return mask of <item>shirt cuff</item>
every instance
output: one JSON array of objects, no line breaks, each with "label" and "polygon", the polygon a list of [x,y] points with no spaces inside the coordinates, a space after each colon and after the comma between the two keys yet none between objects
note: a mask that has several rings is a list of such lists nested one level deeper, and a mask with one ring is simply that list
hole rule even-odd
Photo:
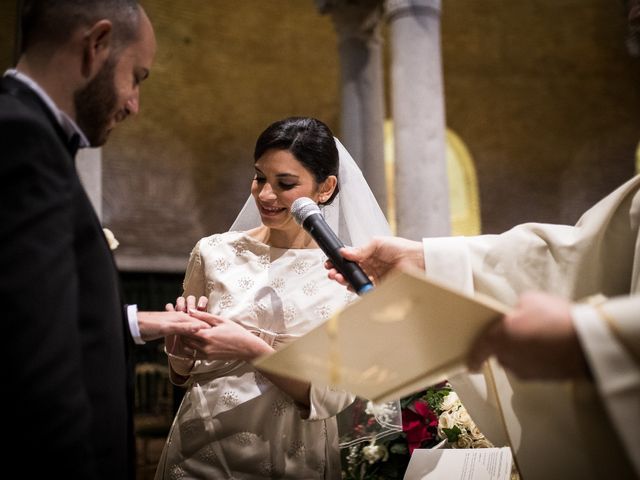
[{"label": "shirt cuff", "polygon": [[137,305],[127,305],[127,314],[131,336],[132,336],[135,343],[141,345],[146,343],[142,338],[140,332],[138,323],[137,312]]}]

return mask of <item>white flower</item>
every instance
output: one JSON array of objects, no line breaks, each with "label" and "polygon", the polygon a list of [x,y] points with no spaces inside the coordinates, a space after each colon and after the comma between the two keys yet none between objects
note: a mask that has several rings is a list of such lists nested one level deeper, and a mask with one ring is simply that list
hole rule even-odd
[{"label": "white flower", "polygon": [[452,412],[443,412],[440,416],[438,420],[439,420],[438,428],[453,428],[455,424],[455,418]]},{"label": "white flower", "polygon": [[444,411],[450,410],[460,404],[459,398],[455,392],[451,391],[443,398],[441,408]]},{"label": "white flower", "polygon": [[107,228],[103,228],[103,231],[110,249],[114,250],[119,246],[119,242],[118,241],[111,230]]},{"label": "white flower", "polygon": [[455,422],[459,427],[463,427],[467,430],[469,430],[475,425],[465,408],[461,407],[453,413],[453,415]]},{"label": "white flower", "polygon": [[373,415],[383,423],[391,423],[396,416],[397,412],[394,403],[388,403],[376,404],[368,400],[365,412],[370,415]]},{"label": "white flower", "polygon": [[485,437],[484,436],[478,427],[474,424],[469,430],[469,432],[473,439],[476,440],[484,439]]},{"label": "white flower", "polygon": [[387,448],[383,445],[368,445],[363,447],[362,451],[364,459],[368,461],[370,465],[380,460],[385,461],[388,459],[389,455]]},{"label": "white flower", "polygon": [[472,439],[469,435],[463,434],[462,434],[458,436],[457,442],[453,445],[455,449],[456,448],[460,448],[464,449],[471,448],[473,443],[474,443]]},{"label": "white flower", "polygon": [[473,440],[472,444],[472,448],[491,448],[495,446],[490,442],[490,441],[485,438],[481,438],[483,439],[477,439]]}]

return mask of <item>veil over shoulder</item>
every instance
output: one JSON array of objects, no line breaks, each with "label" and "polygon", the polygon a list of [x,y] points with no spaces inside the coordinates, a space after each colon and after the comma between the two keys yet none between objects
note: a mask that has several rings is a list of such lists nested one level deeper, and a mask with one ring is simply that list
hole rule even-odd
[{"label": "veil over shoulder", "polygon": [[[358,246],[365,244],[374,236],[390,236],[391,231],[388,221],[380,208],[359,167],[346,149],[338,139],[334,137],[339,156],[339,171],[338,178],[339,192],[330,205],[320,207],[327,223],[345,245]],[[337,416],[341,448],[363,442],[372,442],[379,438],[402,431],[402,420],[399,400],[382,404],[373,404],[365,399],[357,398],[352,405]],[[231,227],[229,231],[246,231],[261,226],[261,220],[254,198],[250,195]]]}]

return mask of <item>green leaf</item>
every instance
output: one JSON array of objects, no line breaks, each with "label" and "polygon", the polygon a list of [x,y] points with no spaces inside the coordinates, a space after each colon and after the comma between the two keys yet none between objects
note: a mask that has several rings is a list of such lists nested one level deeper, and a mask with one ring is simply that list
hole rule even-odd
[{"label": "green leaf", "polygon": [[457,441],[459,436],[462,432],[458,426],[454,426],[452,429],[444,428],[442,429],[446,436],[447,436],[447,440],[451,443],[453,443]]},{"label": "green leaf", "polygon": [[390,453],[403,455],[408,453],[408,448],[405,444],[399,443],[397,443],[392,445],[389,449]]}]

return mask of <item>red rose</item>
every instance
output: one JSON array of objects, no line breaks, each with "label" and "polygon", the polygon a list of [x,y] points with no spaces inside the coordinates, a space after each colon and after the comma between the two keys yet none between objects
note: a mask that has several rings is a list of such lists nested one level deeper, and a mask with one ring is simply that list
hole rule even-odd
[{"label": "red rose", "polygon": [[415,448],[420,448],[424,442],[434,440],[437,431],[438,419],[436,413],[432,411],[427,403],[417,400],[412,407],[408,408],[402,410],[402,415],[403,431],[405,432],[410,454],[412,453]]}]

